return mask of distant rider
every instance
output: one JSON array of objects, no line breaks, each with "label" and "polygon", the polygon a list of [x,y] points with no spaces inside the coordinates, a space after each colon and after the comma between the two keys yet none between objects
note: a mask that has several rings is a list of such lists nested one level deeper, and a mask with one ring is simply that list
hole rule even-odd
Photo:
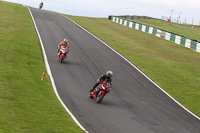
[{"label": "distant rider", "polygon": [[100,78],[99,78],[94,86],[90,91],[91,92],[100,84],[104,81],[107,83],[111,84],[112,80],[112,78],[113,72],[111,71],[107,71],[106,74],[101,75]]},{"label": "distant rider", "polygon": [[41,2],[39,6],[39,8],[40,10],[43,6],[43,2]]},{"label": "distant rider", "polygon": [[58,46],[58,53],[60,50],[61,46],[63,46],[67,48],[68,54],[69,52],[69,44],[67,39],[64,39]]}]

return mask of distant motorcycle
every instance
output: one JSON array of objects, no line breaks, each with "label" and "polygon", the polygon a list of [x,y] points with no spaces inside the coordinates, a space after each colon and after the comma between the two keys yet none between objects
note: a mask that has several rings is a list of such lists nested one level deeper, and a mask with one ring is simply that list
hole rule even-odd
[{"label": "distant motorcycle", "polygon": [[90,98],[94,98],[96,101],[96,103],[100,103],[103,99],[105,95],[111,91],[111,89],[110,84],[105,82],[104,80],[103,82],[96,87],[93,92],[90,92]]},{"label": "distant motorcycle", "polygon": [[63,61],[66,57],[68,53],[68,51],[66,47],[62,46],[61,45],[60,52],[59,50],[58,55],[60,63],[64,62]]},{"label": "distant motorcycle", "polygon": [[42,9],[43,6],[43,2],[41,2],[39,6],[39,9]]}]

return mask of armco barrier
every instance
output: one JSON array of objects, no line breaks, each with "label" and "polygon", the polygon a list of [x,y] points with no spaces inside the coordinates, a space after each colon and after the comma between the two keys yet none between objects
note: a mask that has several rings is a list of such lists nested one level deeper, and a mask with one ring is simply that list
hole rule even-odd
[{"label": "armco barrier", "polygon": [[122,19],[121,19],[118,17],[113,16],[109,16],[109,19],[114,22],[131,28],[145,32],[167,40],[173,42],[194,50],[198,52],[200,52],[200,42],[195,41],[184,37],[179,35],[178,35],[168,32],[158,29],[154,27],[149,27],[151,26],[144,25],[134,22]]}]

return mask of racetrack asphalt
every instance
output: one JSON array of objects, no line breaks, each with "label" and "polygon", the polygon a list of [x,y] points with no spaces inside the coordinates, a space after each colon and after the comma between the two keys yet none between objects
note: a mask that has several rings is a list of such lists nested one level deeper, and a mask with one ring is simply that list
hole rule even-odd
[{"label": "racetrack asphalt", "polygon": [[[164,93],[154,84],[121,57],[101,42],[67,18],[59,14],[29,7],[36,22],[37,27],[41,36],[51,70],[59,96],[67,107],[86,130],[91,133],[200,133],[200,120],[199,120],[185,110]],[[112,91],[107,95],[106,95],[101,103],[97,104],[94,100],[89,98],[89,91],[98,77],[108,70],[112,70],[114,74],[113,76]],[[62,64],[58,62],[57,51],[57,45],[65,38],[69,39],[70,48],[70,52]]]}]

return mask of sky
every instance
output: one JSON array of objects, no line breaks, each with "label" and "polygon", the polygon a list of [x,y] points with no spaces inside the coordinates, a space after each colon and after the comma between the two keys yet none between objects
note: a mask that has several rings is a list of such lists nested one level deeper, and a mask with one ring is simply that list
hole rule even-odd
[{"label": "sky", "polygon": [[29,6],[38,8],[40,3],[43,1],[44,5],[43,9],[57,12],[70,15],[81,16],[103,18],[101,17],[106,18],[110,15],[130,15],[147,16],[161,19],[163,15],[165,18],[172,16],[173,20],[173,21],[179,17],[180,15],[180,21],[183,22],[190,24],[200,25],[200,7],[199,9],[200,4],[200,0],[3,0],[6,1],[27,5]]}]

